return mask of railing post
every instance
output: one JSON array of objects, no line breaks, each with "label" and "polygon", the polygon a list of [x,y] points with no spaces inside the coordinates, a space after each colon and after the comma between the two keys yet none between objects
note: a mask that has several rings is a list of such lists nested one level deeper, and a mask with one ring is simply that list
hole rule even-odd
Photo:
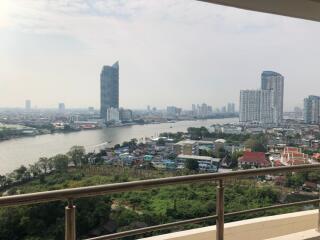
[{"label": "railing post", "polygon": [[65,209],[65,240],[76,240],[76,216],[75,218],[76,207],[73,205],[73,201],[72,200],[68,200],[68,204]]},{"label": "railing post", "polygon": [[318,229],[317,229],[319,233],[320,231],[320,190],[318,187],[318,199],[319,201],[317,205],[318,207]]},{"label": "railing post", "polygon": [[223,240],[224,238],[224,184],[222,179],[220,179],[218,185],[217,189],[216,204],[216,213],[217,217],[216,222],[216,240]]}]

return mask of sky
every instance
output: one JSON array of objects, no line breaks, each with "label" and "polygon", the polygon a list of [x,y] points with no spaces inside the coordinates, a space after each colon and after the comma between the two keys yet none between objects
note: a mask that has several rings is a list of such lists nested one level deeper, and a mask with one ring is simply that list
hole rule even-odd
[{"label": "sky", "polygon": [[64,102],[67,107],[99,107],[100,96],[99,89],[99,76],[103,65],[111,65],[118,60],[120,65],[120,106],[133,109],[144,108],[149,105],[161,108],[171,105],[189,109],[192,103],[207,103],[216,108],[231,102],[239,103],[239,89],[258,89],[260,85],[260,75],[263,70],[272,70],[281,73],[285,78],[285,110],[291,110],[296,106],[302,107],[303,98],[311,94],[320,95],[320,74],[319,61],[320,23],[286,17],[248,11],[190,0],[21,0],[0,0],[0,107],[23,107],[26,99],[31,99],[32,105],[40,108],[57,106],[59,102]]}]

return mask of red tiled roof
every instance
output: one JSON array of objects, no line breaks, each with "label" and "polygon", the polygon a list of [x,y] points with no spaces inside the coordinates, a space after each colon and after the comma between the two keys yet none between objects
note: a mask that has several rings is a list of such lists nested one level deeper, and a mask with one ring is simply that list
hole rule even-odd
[{"label": "red tiled roof", "polygon": [[287,147],[283,150],[286,152],[300,152],[300,149],[295,147]]},{"label": "red tiled roof", "polygon": [[298,165],[307,164],[308,162],[304,160],[300,159],[298,160],[288,160],[286,163],[290,165]]},{"label": "red tiled roof", "polygon": [[244,154],[243,156],[239,158],[239,162],[254,163],[258,165],[270,165],[269,161],[266,160],[265,153],[263,152],[244,152]]}]

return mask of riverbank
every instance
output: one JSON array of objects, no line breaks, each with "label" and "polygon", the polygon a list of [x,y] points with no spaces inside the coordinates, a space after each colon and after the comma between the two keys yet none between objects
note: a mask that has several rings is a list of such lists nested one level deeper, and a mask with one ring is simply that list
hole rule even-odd
[{"label": "riverbank", "polygon": [[157,137],[160,133],[167,132],[185,132],[190,127],[208,127],[214,124],[221,124],[238,122],[238,118],[233,118],[231,119],[217,119],[190,121],[183,121],[172,123],[168,123],[141,125],[127,126],[119,128],[108,128],[86,131],[71,132],[67,134],[59,133],[35,136],[34,137],[22,138],[8,140],[0,143],[0,174],[4,174],[12,171],[22,165],[34,164],[39,158],[44,156],[48,157],[67,152],[73,145],[84,146],[87,152],[96,151],[100,149],[101,145],[110,147],[128,140],[135,138],[139,140],[149,137]]}]

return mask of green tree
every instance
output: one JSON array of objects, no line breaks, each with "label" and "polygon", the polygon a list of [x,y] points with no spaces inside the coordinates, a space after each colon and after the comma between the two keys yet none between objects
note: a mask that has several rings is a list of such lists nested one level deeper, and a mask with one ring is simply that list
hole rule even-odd
[{"label": "green tree", "polygon": [[27,175],[27,173],[28,169],[23,165],[21,165],[18,169],[14,170],[13,175],[15,180],[18,181],[22,181],[26,179]]},{"label": "green tree", "polygon": [[38,163],[40,168],[43,173],[46,174],[48,172],[49,166],[49,159],[46,157],[40,157]]},{"label": "green tree", "polygon": [[245,141],[244,146],[245,144],[245,147],[249,148],[254,152],[266,152],[267,150],[266,146],[267,142],[266,138],[262,135],[256,135],[258,136],[253,136],[249,138],[249,139]]},{"label": "green tree", "polygon": [[70,160],[76,167],[81,164],[86,164],[85,157],[85,148],[82,146],[72,146],[67,154],[70,158]]},{"label": "green tree", "polygon": [[29,165],[29,170],[33,177],[38,177],[41,173],[41,169],[39,165],[39,163],[37,163]]},{"label": "green tree", "polygon": [[187,159],[185,162],[185,168],[191,171],[198,171],[199,169],[199,164],[197,160],[193,159]]},{"label": "green tree", "polygon": [[67,155],[61,154],[59,154],[53,157],[53,161],[54,169],[59,172],[65,172],[67,170],[68,166],[69,159]]}]

